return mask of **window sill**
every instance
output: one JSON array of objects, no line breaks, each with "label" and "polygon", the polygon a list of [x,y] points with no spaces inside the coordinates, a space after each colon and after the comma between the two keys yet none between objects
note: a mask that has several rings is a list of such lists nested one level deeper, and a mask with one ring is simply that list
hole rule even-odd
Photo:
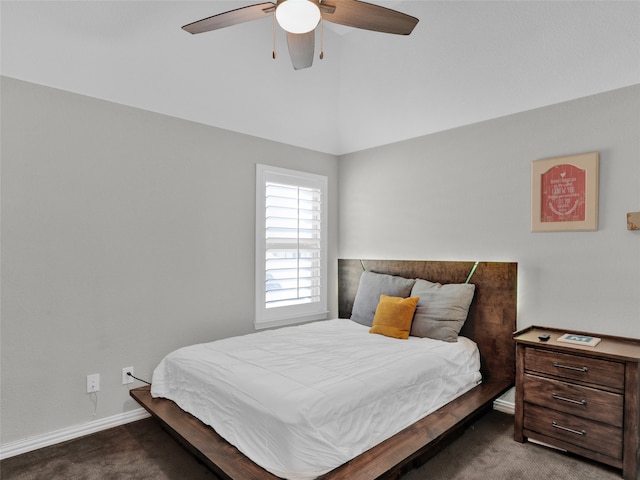
[{"label": "window sill", "polygon": [[320,320],[327,320],[329,312],[325,311],[308,315],[299,316],[260,321],[254,321],[254,328],[258,330],[277,327],[300,324]]}]

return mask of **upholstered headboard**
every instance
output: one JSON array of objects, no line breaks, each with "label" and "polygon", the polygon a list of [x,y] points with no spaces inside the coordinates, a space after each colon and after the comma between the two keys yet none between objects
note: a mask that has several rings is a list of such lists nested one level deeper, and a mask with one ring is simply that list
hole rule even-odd
[{"label": "upholstered headboard", "polygon": [[[515,347],[512,335],[516,330],[517,272],[517,263],[509,262],[479,262],[469,281],[476,285],[474,298],[466,321],[460,334],[472,339],[478,344],[481,356],[483,379],[507,380],[513,383],[515,376]],[[420,278],[433,282],[444,284],[465,282],[474,268],[475,262],[453,261],[367,260],[342,259],[338,261],[339,313],[340,318],[350,318],[352,309],[360,278],[363,270],[411,278]]]}]

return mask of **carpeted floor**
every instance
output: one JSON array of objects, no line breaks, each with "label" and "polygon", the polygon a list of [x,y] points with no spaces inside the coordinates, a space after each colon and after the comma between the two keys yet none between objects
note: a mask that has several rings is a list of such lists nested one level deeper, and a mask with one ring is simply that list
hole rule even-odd
[{"label": "carpeted floor", "polygon": [[[123,479],[148,480],[217,480],[215,476],[187,452],[150,418],[4,460],[0,464],[0,479],[5,480],[118,480]],[[598,480],[621,479],[621,471],[530,443],[520,444],[513,440],[513,417],[493,410],[469,428],[460,438],[421,467],[408,473],[402,480]]]}]

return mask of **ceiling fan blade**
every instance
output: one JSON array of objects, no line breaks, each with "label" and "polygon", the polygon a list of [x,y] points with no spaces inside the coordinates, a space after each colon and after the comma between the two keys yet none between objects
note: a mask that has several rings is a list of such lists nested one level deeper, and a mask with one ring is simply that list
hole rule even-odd
[{"label": "ceiling fan blade", "polygon": [[267,2],[240,8],[212,16],[186,25],[181,28],[192,34],[202,33],[266,17],[272,14],[275,10],[275,3]]},{"label": "ceiling fan blade", "polygon": [[335,9],[332,13],[327,10],[321,9],[323,19],[330,22],[357,28],[380,32],[404,35],[409,35],[413,30],[419,20],[409,15],[384,7],[367,3],[357,0],[323,0],[321,5]]},{"label": "ceiling fan blade", "polygon": [[311,32],[300,34],[295,34],[287,32],[287,40],[289,52],[294,69],[297,70],[312,67],[315,44],[315,30],[309,31]]}]

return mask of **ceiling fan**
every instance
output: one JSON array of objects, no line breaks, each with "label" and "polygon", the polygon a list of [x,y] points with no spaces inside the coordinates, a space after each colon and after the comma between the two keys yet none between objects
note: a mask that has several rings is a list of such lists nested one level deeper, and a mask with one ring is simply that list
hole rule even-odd
[{"label": "ceiling fan", "polygon": [[[275,15],[275,20],[286,33],[289,52],[295,70],[307,68],[312,65],[315,46],[315,28],[323,21],[374,31],[408,36],[418,22],[417,18],[388,8],[356,0],[276,0],[276,3],[269,2],[252,5],[217,14],[181,27],[187,32],[197,34]],[[276,56],[274,47],[273,59]],[[321,60],[323,56],[322,50],[320,56]]]}]

